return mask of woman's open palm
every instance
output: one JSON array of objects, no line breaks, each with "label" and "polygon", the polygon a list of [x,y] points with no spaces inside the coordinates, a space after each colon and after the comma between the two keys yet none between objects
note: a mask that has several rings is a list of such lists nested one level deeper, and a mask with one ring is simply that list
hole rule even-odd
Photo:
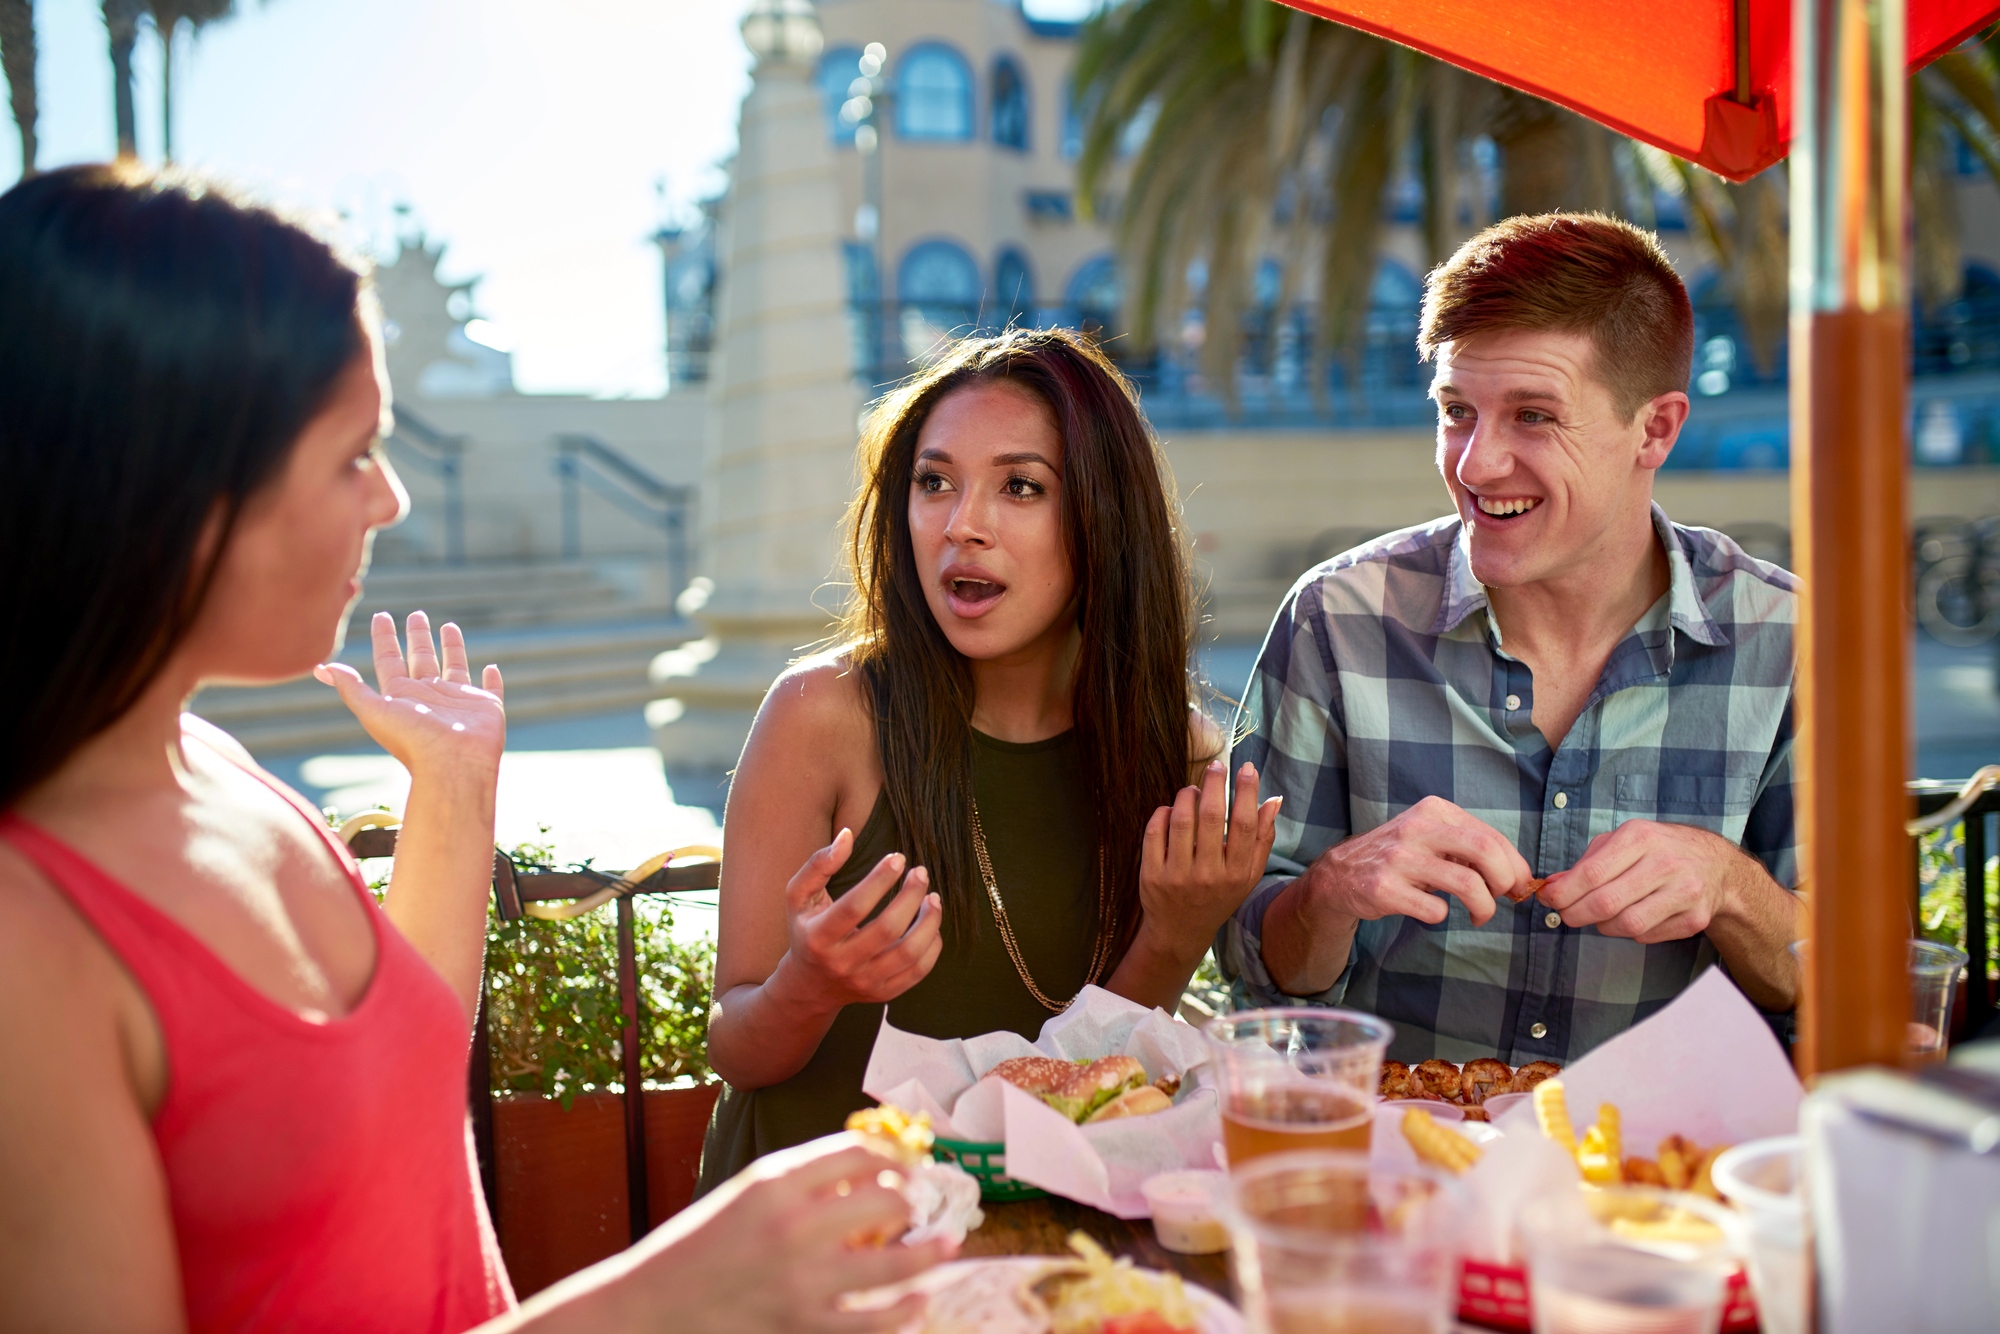
[{"label": "woman's open palm", "polygon": [[337,662],[315,668],[315,677],[335,688],[370,736],[413,773],[468,766],[496,768],[505,743],[503,684],[498,666],[486,665],[479,686],[472,685],[463,635],[455,624],[447,622],[438,634],[443,656],[433,644],[427,614],[416,610],[407,617],[408,659],[398,639],[394,619],[386,612],[375,614],[370,627],[377,687],[371,688],[353,668]]}]

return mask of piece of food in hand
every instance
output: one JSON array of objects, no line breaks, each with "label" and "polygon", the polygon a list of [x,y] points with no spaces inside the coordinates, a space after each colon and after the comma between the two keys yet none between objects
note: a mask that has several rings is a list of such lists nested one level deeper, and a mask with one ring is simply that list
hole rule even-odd
[{"label": "piece of food in hand", "polygon": [[935,1140],[928,1113],[911,1114],[896,1106],[885,1104],[852,1113],[845,1122],[845,1128],[861,1137],[864,1145],[893,1159],[906,1167],[929,1159]]},{"label": "piece of food in hand", "polygon": [[1098,1108],[1085,1119],[1085,1124],[1094,1124],[1117,1119],[1151,1114],[1170,1109],[1173,1104],[1171,1098],[1154,1085],[1143,1085],[1118,1095]]},{"label": "piece of food in hand", "polygon": [[1412,1090],[1419,1096],[1431,1096],[1447,1101],[1455,1101],[1461,1089],[1461,1073],[1459,1067],[1450,1062],[1438,1059],[1429,1059],[1416,1066],[1411,1073]]},{"label": "piece of food in hand", "polygon": [[1521,886],[1505,895],[1510,901],[1518,903],[1526,901],[1536,896],[1553,876],[1529,879]]},{"label": "piece of food in hand", "polygon": [[1199,1318],[1178,1274],[1136,1268],[1129,1259],[1113,1260],[1096,1241],[1081,1232],[1072,1232],[1068,1243],[1080,1258],[1080,1263],[1062,1266],[1034,1282],[1029,1292],[1048,1310],[1050,1334],[1198,1334]]},{"label": "piece of food in hand", "polygon": [[1420,1159],[1458,1175],[1468,1171],[1483,1155],[1483,1151],[1469,1140],[1439,1123],[1429,1112],[1416,1108],[1405,1110],[1401,1125],[1404,1136]]},{"label": "piece of food in hand", "polygon": [[1182,1077],[1171,1075],[1164,1075],[1154,1081],[1152,1087],[1156,1088],[1167,1096],[1170,1100],[1177,1095],[1182,1083]]},{"label": "piece of food in hand", "polygon": [[1540,1060],[1527,1063],[1515,1070],[1509,1092],[1533,1092],[1541,1083],[1558,1075],[1562,1067],[1558,1064]]},{"label": "piece of food in hand", "polygon": [[1096,1110],[1128,1090],[1146,1083],[1145,1067],[1133,1057],[1111,1056],[1085,1062],[1067,1062],[1041,1056],[1013,1058],[999,1063],[988,1072],[1031,1092],[1073,1121],[1082,1123]]},{"label": "piece of food in hand", "polygon": [[1569,1115],[1562,1083],[1559,1079],[1547,1079],[1533,1088],[1532,1097],[1539,1125],[1544,1135],[1574,1158],[1578,1148],[1575,1134]]},{"label": "piece of food in hand", "polygon": [[1462,1103],[1469,1108],[1478,1107],[1490,1096],[1511,1091],[1514,1070],[1505,1063],[1493,1058],[1479,1058],[1464,1064],[1461,1073],[1459,1097]]},{"label": "piece of food in hand", "polygon": [[1383,1063],[1379,1092],[1382,1099],[1404,1099],[1413,1096],[1410,1067],[1403,1062],[1386,1059]]}]

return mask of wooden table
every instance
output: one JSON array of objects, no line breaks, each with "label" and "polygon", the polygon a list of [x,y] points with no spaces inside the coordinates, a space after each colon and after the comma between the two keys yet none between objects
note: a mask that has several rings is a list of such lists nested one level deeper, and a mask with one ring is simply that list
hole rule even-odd
[{"label": "wooden table", "polygon": [[1187,1281],[1202,1286],[1233,1302],[1234,1296],[1227,1252],[1191,1257],[1166,1250],[1157,1243],[1150,1219],[1124,1220],[1091,1207],[1055,1196],[1034,1200],[981,1204],[987,1221],[967,1237],[960,1254],[964,1258],[1024,1255],[1071,1255],[1067,1240],[1072,1231],[1084,1231],[1115,1256],[1129,1257],[1139,1266],[1177,1272]]}]

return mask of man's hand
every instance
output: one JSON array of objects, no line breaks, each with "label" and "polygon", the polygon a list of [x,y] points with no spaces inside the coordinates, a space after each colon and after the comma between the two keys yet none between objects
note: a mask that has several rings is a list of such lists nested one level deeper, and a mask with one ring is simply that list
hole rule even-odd
[{"label": "man's hand", "polygon": [[1735,844],[1710,831],[1694,827],[1632,819],[1593,840],[1583,857],[1568,871],[1548,880],[1538,896],[1571,927],[1597,926],[1601,934],[1651,944],[1689,938],[1707,930],[1714,918],[1728,910],[1735,890],[1745,878],[1763,877],[1761,867]]},{"label": "man's hand", "polygon": [[1361,921],[1401,914],[1434,926],[1446,920],[1450,908],[1438,895],[1460,899],[1477,926],[1495,914],[1495,898],[1523,888],[1533,872],[1509,839],[1451,802],[1434,796],[1425,798],[1381,826],[1341,842],[1321,855],[1301,879],[1312,882],[1311,894],[1332,909]]},{"label": "man's hand", "polygon": [[1746,997],[1767,1010],[1782,1011],[1796,1005],[1799,982],[1787,944],[1803,935],[1803,901],[1775,881],[1756,859],[1720,835],[1699,828],[1634,819],[1593,840],[1583,857],[1568,871],[1548,880],[1537,896],[1573,927],[1596,925],[1601,934],[1651,945],[1706,934]]},{"label": "man's hand", "polygon": [[1330,987],[1344,967],[1357,922],[1401,914],[1434,926],[1445,921],[1450,911],[1441,894],[1461,900],[1476,926],[1492,918],[1498,895],[1524,895],[1533,872],[1509,839],[1449,801],[1428,796],[1386,823],[1327,849],[1267,910],[1262,940],[1264,961],[1274,981],[1289,994],[1310,995]]}]

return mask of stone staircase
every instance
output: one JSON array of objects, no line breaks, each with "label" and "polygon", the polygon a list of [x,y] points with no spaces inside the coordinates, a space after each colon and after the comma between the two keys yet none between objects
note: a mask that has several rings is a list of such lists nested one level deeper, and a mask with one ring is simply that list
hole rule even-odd
[{"label": "stone staircase", "polygon": [[[400,620],[409,610],[424,609],[435,626],[455,620],[465,631],[475,676],[483,663],[499,662],[505,676],[509,722],[517,723],[642,706],[659,693],[646,672],[654,656],[698,636],[697,628],[676,616],[660,592],[650,588],[650,567],[578,562],[541,562],[460,567],[404,567],[372,571],[349,624],[343,658],[372,682],[368,624],[375,611],[389,611]],[[260,756],[368,744],[364,732],[330,689],[309,677],[266,687],[212,687],[196,697],[193,710],[226,730]]]}]

